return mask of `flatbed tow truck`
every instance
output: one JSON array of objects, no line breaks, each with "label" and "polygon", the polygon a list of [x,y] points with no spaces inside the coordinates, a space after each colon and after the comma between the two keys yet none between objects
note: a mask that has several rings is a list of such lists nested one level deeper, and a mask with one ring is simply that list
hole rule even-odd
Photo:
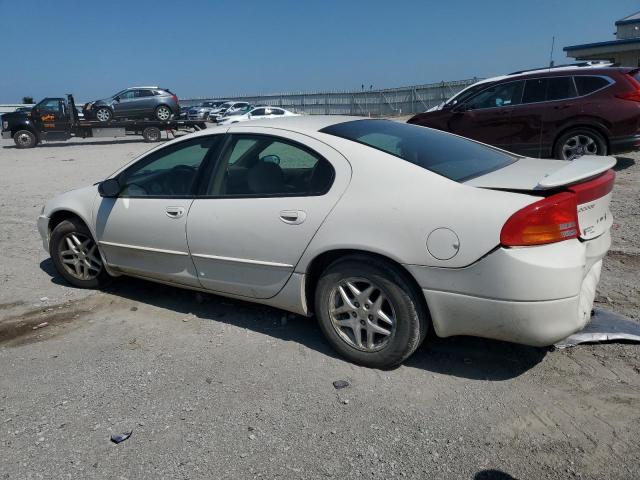
[{"label": "flatbed tow truck", "polygon": [[165,121],[161,121],[154,119],[116,119],[106,122],[95,120],[83,120],[79,118],[73,95],[67,95],[67,98],[49,97],[44,99],[33,107],[30,112],[17,112],[7,113],[1,116],[2,126],[1,136],[5,139],[13,138],[17,148],[32,148],[44,141],[65,141],[73,137],[88,138],[107,138],[122,137],[132,135],[141,135],[146,142],[161,142],[163,130],[167,132],[167,136],[174,135],[176,131],[184,131],[191,132],[205,129],[206,125],[205,121],[172,119]]}]

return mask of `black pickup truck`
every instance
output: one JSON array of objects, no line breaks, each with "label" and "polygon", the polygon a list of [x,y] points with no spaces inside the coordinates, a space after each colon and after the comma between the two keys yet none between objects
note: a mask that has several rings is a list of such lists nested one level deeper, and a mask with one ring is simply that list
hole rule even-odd
[{"label": "black pickup truck", "polygon": [[188,131],[196,131],[206,128],[205,121],[173,120],[161,121],[153,119],[131,120],[126,119],[103,122],[92,120],[82,120],[78,118],[78,112],[72,95],[67,95],[67,98],[45,98],[33,107],[30,112],[15,112],[3,114],[1,118],[2,124],[1,136],[5,139],[13,138],[18,148],[30,148],[34,147],[43,141],[65,141],[73,137],[121,137],[129,135],[140,135],[148,142],[156,142],[161,140],[161,134],[162,130],[173,132],[177,130]]}]

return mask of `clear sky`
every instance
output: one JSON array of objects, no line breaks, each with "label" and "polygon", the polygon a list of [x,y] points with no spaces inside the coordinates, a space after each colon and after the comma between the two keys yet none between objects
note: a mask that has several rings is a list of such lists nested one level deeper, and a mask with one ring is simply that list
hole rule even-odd
[{"label": "clear sky", "polygon": [[567,62],[562,46],[614,39],[614,21],[640,9],[640,2],[623,0],[451,0],[447,1],[359,0],[173,0],[101,0],[0,0],[0,103],[18,102],[27,94],[37,99],[73,92],[80,101],[106,97],[127,86],[151,84],[169,88],[182,97],[360,88],[361,84],[386,87],[486,76],[547,64],[553,34],[556,38],[555,63]]}]

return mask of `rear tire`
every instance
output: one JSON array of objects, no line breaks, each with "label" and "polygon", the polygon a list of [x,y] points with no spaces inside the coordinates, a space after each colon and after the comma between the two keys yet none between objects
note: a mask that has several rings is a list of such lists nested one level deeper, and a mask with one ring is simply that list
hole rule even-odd
[{"label": "rear tire", "polygon": [[76,287],[81,288],[94,289],[101,288],[109,284],[113,278],[107,272],[102,261],[98,247],[87,226],[76,217],[60,222],[53,230],[50,239],[50,254],[57,271],[67,282]]},{"label": "rear tire", "polygon": [[158,121],[169,121],[173,113],[169,107],[165,105],[161,105],[156,108],[156,109],[154,113],[155,117]]},{"label": "rear tire", "polygon": [[161,132],[159,128],[155,127],[147,127],[141,132],[145,142],[152,143],[161,141]]},{"label": "rear tire", "polygon": [[371,368],[389,368],[400,364],[416,350],[426,335],[429,324],[428,314],[416,290],[401,271],[389,263],[365,256],[354,256],[337,260],[324,271],[318,282],[315,294],[315,311],[321,330],[336,351],[351,361]]},{"label": "rear tire", "polygon": [[566,132],[557,139],[553,152],[554,158],[562,160],[573,160],[584,155],[607,155],[607,145],[606,141],[602,135],[596,131],[586,127],[572,129]]},{"label": "rear tire", "polygon": [[32,148],[36,146],[38,142],[36,135],[32,132],[28,130],[18,130],[13,137],[16,147],[20,149]]},{"label": "rear tire", "polygon": [[95,117],[98,121],[103,122],[107,122],[112,120],[113,118],[113,112],[107,107],[99,107],[96,111],[95,113]]}]

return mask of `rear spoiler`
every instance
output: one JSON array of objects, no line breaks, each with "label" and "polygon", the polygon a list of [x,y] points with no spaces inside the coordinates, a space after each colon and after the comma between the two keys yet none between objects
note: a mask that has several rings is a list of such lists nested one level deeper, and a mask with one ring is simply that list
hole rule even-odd
[{"label": "rear spoiler", "polygon": [[576,183],[596,176],[607,171],[615,165],[617,161],[614,157],[592,156],[583,156],[570,162],[565,166],[554,172],[542,178],[538,183],[536,189],[551,189]]}]

